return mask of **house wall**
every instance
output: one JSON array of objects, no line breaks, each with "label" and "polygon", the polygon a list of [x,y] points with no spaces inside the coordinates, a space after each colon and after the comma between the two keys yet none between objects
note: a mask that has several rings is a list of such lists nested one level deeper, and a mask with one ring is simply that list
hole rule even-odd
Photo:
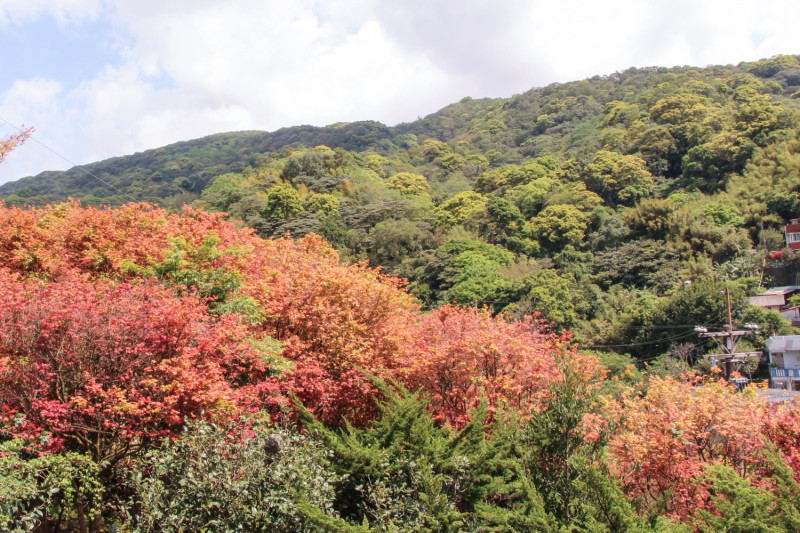
[{"label": "house wall", "polygon": [[785,305],[785,296],[782,294],[765,294],[749,297],[749,301],[751,305],[764,308],[770,310],[779,310],[781,306]]},{"label": "house wall", "polygon": [[800,224],[793,223],[785,226],[785,231],[786,243],[787,247],[793,250],[800,249]]},{"label": "house wall", "polygon": [[784,353],[784,368],[800,369],[800,351],[788,351]]}]

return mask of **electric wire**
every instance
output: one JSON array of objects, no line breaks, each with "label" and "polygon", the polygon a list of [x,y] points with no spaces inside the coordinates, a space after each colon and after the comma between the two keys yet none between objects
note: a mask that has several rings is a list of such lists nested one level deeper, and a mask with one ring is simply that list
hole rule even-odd
[{"label": "electric wire", "polygon": [[689,337],[695,334],[693,330],[687,332],[650,341],[645,341],[638,343],[620,344],[598,345],[587,345],[586,348],[606,348],[627,347],[644,346],[662,344],[675,341],[676,340]]},{"label": "electric wire", "polygon": [[[43,148],[64,160],[80,171],[102,183],[108,187],[114,190],[132,202],[138,201],[122,190],[110,183],[109,183],[75,162],[37,139],[32,133],[28,138]],[[21,132],[25,131],[0,115],[0,120],[21,133]]]}]

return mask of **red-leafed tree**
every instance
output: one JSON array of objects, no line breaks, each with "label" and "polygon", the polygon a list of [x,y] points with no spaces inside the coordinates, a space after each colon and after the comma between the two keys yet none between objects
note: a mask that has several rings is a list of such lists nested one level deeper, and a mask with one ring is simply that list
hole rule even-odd
[{"label": "red-leafed tree", "polygon": [[327,422],[340,422],[343,415],[353,423],[361,424],[376,414],[374,396],[377,392],[364,375],[364,371],[383,376],[398,364],[396,356],[400,346],[410,342],[418,316],[417,306],[412,297],[401,288],[400,281],[360,264],[346,266],[340,263],[337,252],[319,237],[309,236],[295,242],[287,238],[270,242],[269,254],[261,259],[260,278],[244,283],[242,291],[257,301],[266,318],[261,326],[263,332],[283,342],[285,346],[283,356],[293,362],[293,370],[284,376],[287,388],[301,399],[318,417]]},{"label": "red-leafed tree", "polygon": [[[258,338],[271,337],[284,344],[283,356],[290,361],[279,383],[283,389],[300,397],[313,411],[328,421],[338,420],[346,413],[354,422],[374,414],[373,389],[360,369],[379,374],[394,365],[397,348],[411,336],[418,314],[414,299],[402,289],[400,281],[361,264],[341,265],[337,252],[320,237],[308,236],[295,242],[291,239],[261,240],[248,229],[237,227],[220,215],[189,209],[176,216],[146,204],[130,204],[118,209],[83,208],[76,201],[40,209],[0,208],[0,265],[26,276],[55,279],[67,272],[78,272],[92,279],[107,278],[122,280],[153,278],[174,287],[177,293],[209,297],[217,312],[249,312],[250,333]],[[224,297],[226,306],[217,305]]]},{"label": "red-leafed tree", "polygon": [[773,406],[765,411],[764,424],[764,431],[767,436],[779,449],[783,458],[792,469],[796,481],[800,484],[800,401],[792,401]]},{"label": "red-leafed tree", "polygon": [[548,389],[548,383],[558,374],[551,356],[563,340],[553,337],[543,322],[532,320],[515,322],[485,312],[448,307],[428,315],[421,314],[413,298],[403,289],[401,281],[362,264],[343,265],[336,251],[321,238],[313,235],[295,241],[291,239],[261,240],[248,229],[235,226],[221,215],[189,209],[173,215],[147,204],[130,204],[118,209],[83,208],[75,201],[40,209],[0,208],[0,265],[20,274],[54,281],[68,273],[78,273],[88,280],[111,279],[122,281],[153,279],[173,288],[174,294],[202,296],[216,314],[239,312],[247,315],[250,335],[258,339],[273,338],[283,345],[282,356],[288,361],[271,384],[299,397],[313,412],[329,423],[346,416],[359,425],[375,414],[374,391],[363,371],[395,379],[430,393],[435,414],[455,425],[462,425],[485,394],[492,406],[503,403],[530,410]]},{"label": "red-leafed tree", "polygon": [[40,442],[43,447],[55,451],[62,449],[81,451],[106,468],[141,449],[156,438],[175,435],[188,419],[199,417],[228,417],[236,414],[247,401],[249,384],[263,378],[266,368],[258,352],[249,344],[247,331],[237,316],[213,317],[206,306],[194,296],[176,296],[173,292],[151,282],[127,284],[68,275],[52,282],[21,278],[16,274],[0,271],[0,399],[6,433]]},{"label": "red-leafed tree", "polygon": [[[537,410],[548,393],[551,383],[561,378],[555,356],[566,347],[567,339],[553,335],[546,322],[529,318],[520,321],[507,319],[503,316],[493,316],[486,310],[445,306],[425,316],[419,322],[411,342],[403,350],[403,365],[398,374],[411,389],[422,388],[430,397],[430,405],[437,417],[459,427],[468,422],[470,413],[484,398],[488,401],[490,410],[502,405],[523,413],[530,413]],[[586,361],[587,382],[597,366],[596,359],[589,357]]]},{"label": "red-leafed tree", "polygon": [[765,441],[760,428],[765,406],[753,393],[737,394],[723,382],[713,380],[699,386],[689,381],[654,377],[645,396],[633,399],[625,407],[625,424],[610,441],[611,468],[620,478],[628,496],[640,502],[645,510],[664,506],[668,514],[683,520],[695,511],[709,505],[709,487],[700,479],[707,465],[722,464],[732,467],[741,475],[750,475],[759,467],[757,450],[763,447]]}]

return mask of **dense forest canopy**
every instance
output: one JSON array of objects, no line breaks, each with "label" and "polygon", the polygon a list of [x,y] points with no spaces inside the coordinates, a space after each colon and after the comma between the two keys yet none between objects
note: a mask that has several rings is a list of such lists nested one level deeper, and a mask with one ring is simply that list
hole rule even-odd
[{"label": "dense forest canopy", "polygon": [[365,260],[409,281],[410,291],[429,309],[449,302],[483,307],[520,317],[537,312],[557,326],[572,329],[586,346],[609,347],[646,359],[670,350],[669,338],[685,331],[666,329],[670,325],[720,325],[725,317],[702,306],[680,316],[656,296],[674,293],[686,280],[695,282],[687,298],[701,299],[714,283],[735,282],[737,317],[763,324],[765,332],[789,331],[780,318],[748,308],[743,297],[764,289],[777,277],[795,284],[796,263],[789,258],[781,268],[769,268],[767,254],[784,248],[782,225],[800,213],[800,121],[800,61],[788,55],[733,66],[638,68],[576,82],[551,85],[505,99],[464,99],[416,122],[389,127],[373,122],[217,135],[56,173],[47,173],[0,186],[8,205],[44,205],[73,197],[89,205],[115,205],[144,199],[174,210],[187,203],[241,220],[264,237],[323,235],[348,262]]},{"label": "dense forest canopy", "polygon": [[[465,99],[419,121],[390,127],[374,122],[222,134],[0,186],[0,287],[0,529],[16,531],[596,531],[800,531],[800,410],[797,403],[769,404],[752,389],[737,393],[702,356],[711,350],[694,326],[721,327],[732,321],[761,326],[739,348],[760,350],[770,334],[796,331],[780,314],[751,306],[746,298],[781,280],[796,281],[800,258],[785,248],[783,225],[800,214],[800,63],[798,56],[779,56],[738,66],[646,68],[536,89],[508,99]],[[757,378],[755,364],[736,369]],[[3,155],[24,137],[2,144]]]}]

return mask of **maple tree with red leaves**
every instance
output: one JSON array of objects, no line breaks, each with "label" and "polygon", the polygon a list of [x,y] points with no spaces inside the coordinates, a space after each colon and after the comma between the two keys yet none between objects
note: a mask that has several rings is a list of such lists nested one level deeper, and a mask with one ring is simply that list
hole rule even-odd
[{"label": "maple tree with red leaves", "polygon": [[709,486],[699,480],[707,465],[718,464],[728,465],[744,476],[753,474],[759,467],[757,451],[765,445],[765,439],[761,431],[761,422],[764,416],[764,404],[752,393],[738,394],[723,381],[711,380],[700,385],[693,380],[653,377],[644,397],[634,398],[625,405],[625,424],[610,440],[611,467],[621,480],[628,495],[638,501],[647,509],[654,505],[665,505],[667,514],[684,520],[698,509],[707,508],[709,501]]},{"label": "maple tree with red leaves", "polygon": [[523,411],[534,409],[546,392],[548,384],[557,374],[552,351],[558,349],[556,339],[545,322],[528,319],[521,321],[510,321],[501,315],[493,316],[485,309],[474,309],[451,306],[444,306],[424,316],[419,322],[411,343],[405,346],[402,379],[412,389],[422,388],[430,397],[430,407],[437,417],[459,428],[468,422],[470,413],[486,398],[491,411],[500,405]]},{"label": "maple tree with red leaves", "polygon": [[[371,396],[377,393],[362,371],[380,374],[393,366],[398,346],[410,339],[419,310],[413,298],[401,288],[403,283],[363,264],[342,265],[335,250],[320,238],[263,240],[225,220],[223,215],[188,209],[178,216],[146,204],[130,204],[118,209],[85,208],[75,201],[41,209],[8,208],[0,210],[0,254],[4,266],[21,275],[54,280],[73,272],[94,280],[109,278],[118,280],[153,279],[173,287],[179,293],[205,297],[211,306],[224,297],[230,305],[226,312],[250,314],[249,334],[259,339],[274,338],[283,344],[283,357],[291,362],[275,385],[305,401],[310,409],[327,421],[340,421],[345,414],[356,424],[376,414]],[[264,389],[271,395],[272,385]]]},{"label": "maple tree with red leaves", "polygon": [[48,283],[0,271],[0,289],[4,296],[0,304],[0,394],[7,433],[41,443],[43,449],[81,451],[107,468],[157,439],[178,434],[187,420],[200,417],[227,418],[240,411],[247,396],[247,385],[263,377],[267,369],[259,353],[249,343],[245,327],[237,316],[211,317],[205,305],[195,297],[177,295],[153,282],[133,284],[99,280],[91,282],[81,276],[69,275]]}]

